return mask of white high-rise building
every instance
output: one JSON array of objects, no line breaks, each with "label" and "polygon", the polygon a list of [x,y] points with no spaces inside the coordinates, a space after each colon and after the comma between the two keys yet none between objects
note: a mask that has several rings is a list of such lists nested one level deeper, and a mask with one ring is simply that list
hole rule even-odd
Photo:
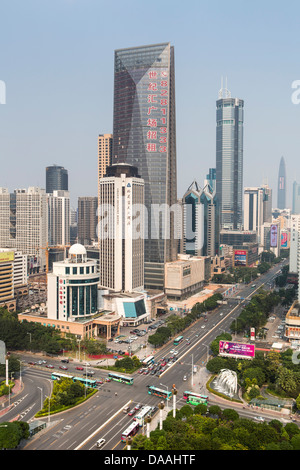
[{"label": "white high-rise building", "polygon": [[36,258],[36,262],[40,270],[44,270],[46,265],[46,255],[45,250],[48,237],[48,229],[47,200],[45,190],[37,187],[30,187],[27,189],[16,189],[13,193],[9,193],[6,188],[0,188],[0,247],[7,248],[15,248],[25,254]]},{"label": "white high-rise building", "polygon": [[293,214],[295,215],[291,215],[291,223],[290,242],[290,246],[289,267],[289,271],[292,273],[299,273],[300,250],[300,215]]},{"label": "white high-rise building", "polygon": [[106,176],[99,180],[99,206],[98,231],[100,278],[100,285],[104,288],[114,291],[130,292],[142,290],[144,285],[144,180],[139,177],[137,168],[130,165],[121,163],[112,165],[107,168]]},{"label": "white high-rise building", "polygon": [[48,246],[64,246],[69,245],[70,241],[70,199],[68,191],[54,190],[52,194],[47,194],[48,208]]}]

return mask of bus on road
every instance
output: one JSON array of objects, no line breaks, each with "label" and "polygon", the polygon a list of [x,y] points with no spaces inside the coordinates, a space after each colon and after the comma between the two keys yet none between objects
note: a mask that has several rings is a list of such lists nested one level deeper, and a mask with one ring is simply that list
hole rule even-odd
[{"label": "bus on road", "polygon": [[154,356],[149,356],[142,361],[143,366],[147,367],[151,365],[154,361]]},{"label": "bus on road", "polygon": [[86,378],[77,377],[73,377],[73,381],[75,382],[79,382],[86,386],[86,387],[97,388],[97,384],[96,380],[94,380]]},{"label": "bus on road", "polygon": [[139,426],[143,426],[144,422],[144,420],[149,413],[151,412],[152,408],[151,406],[144,406],[137,415],[133,418],[135,422],[139,424]]},{"label": "bus on road", "polygon": [[66,378],[64,379],[69,379],[73,380],[74,378],[73,376],[66,374],[59,373],[55,372],[52,372],[51,377],[52,380],[58,380],[62,379]]},{"label": "bus on road", "polygon": [[161,398],[167,399],[169,400],[172,396],[172,392],[170,391],[166,391],[161,389],[154,386],[148,386],[148,392],[149,394],[157,396]]},{"label": "bus on road", "polygon": [[177,336],[179,337],[175,338],[173,344],[177,346],[183,339],[183,336]]},{"label": "bus on road", "polygon": [[185,391],[183,394],[183,399],[185,399],[188,404],[197,404],[202,403],[207,404],[208,402],[208,397],[207,395],[199,394],[189,391]]},{"label": "bus on road", "polygon": [[124,376],[116,373],[111,372],[108,374],[108,378],[112,380],[127,384],[132,385],[133,383],[133,378]]},{"label": "bus on road", "polygon": [[87,387],[95,388],[97,387],[96,380],[91,380],[86,378],[76,377],[70,375],[53,372],[51,376],[51,379],[54,380],[66,379],[70,379],[74,382],[79,382],[86,386]]},{"label": "bus on road", "polygon": [[138,432],[140,426],[138,421],[133,421],[124,431],[121,435],[121,440],[122,442],[126,442],[127,438],[132,437]]}]

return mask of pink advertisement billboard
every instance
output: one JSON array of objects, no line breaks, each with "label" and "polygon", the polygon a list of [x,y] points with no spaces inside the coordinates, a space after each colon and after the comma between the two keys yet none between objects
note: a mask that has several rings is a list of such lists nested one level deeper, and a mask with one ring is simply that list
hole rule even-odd
[{"label": "pink advertisement billboard", "polygon": [[224,341],[219,341],[219,354],[222,356],[231,356],[241,358],[250,359],[255,357],[255,345],[246,343],[240,343]]}]

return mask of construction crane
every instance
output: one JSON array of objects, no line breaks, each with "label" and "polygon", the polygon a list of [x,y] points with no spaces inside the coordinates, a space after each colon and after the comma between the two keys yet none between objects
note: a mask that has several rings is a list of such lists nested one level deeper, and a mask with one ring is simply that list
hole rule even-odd
[{"label": "construction crane", "polygon": [[37,247],[34,249],[41,249],[45,250],[46,260],[46,274],[48,274],[49,270],[49,253],[51,249],[58,249],[56,248],[64,249],[64,259],[66,256],[66,249],[70,247],[71,246],[70,244],[66,245],[62,245],[52,246],[47,243],[48,244],[44,247]]}]

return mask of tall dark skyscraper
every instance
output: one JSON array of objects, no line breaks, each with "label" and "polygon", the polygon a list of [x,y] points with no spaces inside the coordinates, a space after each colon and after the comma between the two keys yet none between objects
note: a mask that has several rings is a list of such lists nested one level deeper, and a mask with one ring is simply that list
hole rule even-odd
[{"label": "tall dark skyscraper", "polygon": [[[145,204],[148,214],[148,230],[145,241],[145,288],[162,288],[164,284],[164,263],[175,260],[177,255],[177,245],[174,235],[174,213],[168,214],[168,209],[177,202],[176,155],[175,91],[174,56],[174,48],[168,43],[117,50],[115,52],[114,77],[113,161],[113,163],[128,163],[138,168],[139,173],[144,181]],[[166,238],[161,232],[159,237],[153,236],[154,223],[151,212],[155,205],[166,205],[163,217],[169,218],[168,223],[169,234]]]},{"label": "tall dark skyscraper", "polygon": [[285,209],[286,207],[286,170],[284,157],[281,157],[279,168],[278,179],[277,203],[277,208],[280,209]]},{"label": "tall dark skyscraper", "polygon": [[48,194],[53,193],[54,190],[61,190],[68,191],[68,172],[64,167],[55,165],[51,165],[53,166],[46,167],[46,193]]},{"label": "tall dark skyscraper", "polygon": [[242,228],[243,174],[243,133],[244,111],[244,101],[237,98],[231,98],[230,92],[226,89],[222,88],[219,93],[219,98],[216,103],[216,189],[217,195],[220,205],[220,224],[223,229],[233,230]]}]

